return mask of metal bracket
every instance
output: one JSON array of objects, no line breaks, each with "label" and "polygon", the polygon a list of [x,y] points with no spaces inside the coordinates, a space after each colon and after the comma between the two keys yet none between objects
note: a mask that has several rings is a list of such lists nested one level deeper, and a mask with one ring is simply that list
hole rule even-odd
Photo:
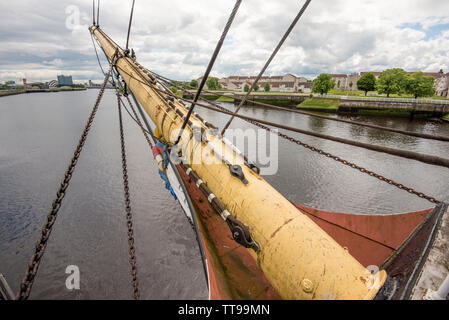
[{"label": "metal bracket", "polygon": [[245,163],[248,168],[249,168],[254,172],[258,174],[260,174],[260,168],[256,166],[256,165],[252,163],[247,162]]},{"label": "metal bracket", "polygon": [[226,220],[227,223],[231,231],[233,239],[238,243],[246,248],[250,248],[257,252],[260,250],[260,246],[254,241],[252,240],[248,227],[246,226],[241,222],[231,216],[229,216]]},{"label": "metal bracket", "polygon": [[123,91],[123,96],[126,97],[128,96],[128,88],[126,82],[123,80],[122,79],[123,85],[123,89],[124,93]]},{"label": "metal bracket", "polygon": [[231,175],[241,180],[245,185],[249,183],[248,182],[243,173],[242,169],[240,165],[233,165],[229,164],[229,168]]}]

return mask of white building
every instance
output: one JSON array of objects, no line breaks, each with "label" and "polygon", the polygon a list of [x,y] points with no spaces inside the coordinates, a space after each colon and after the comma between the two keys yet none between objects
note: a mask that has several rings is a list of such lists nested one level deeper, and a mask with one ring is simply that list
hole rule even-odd
[{"label": "white building", "polygon": [[[258,83],[259,87],[259,91],[263,91],[266,84],[268,83],[270,86],[270,91],[285,92],[304,92],[308,93],[311,91],[312,83],[307,81],[307,79],[303,77],[298,77],[291,74],[287,74],[283,76],[262,76]],[[223,89],[227,90],[240,91],[244,91],[245,85],[252,86],[252,85],[257,77],[255,76],[232,76],[220,79],[219,82]],[[203,78],[198,78],[199,83]]]},{"label": "white building", "polygon": [[[332,78],[334,79],[336,84],[334,89],[347,90],[358,90],[357,85],[357,81],[364,75],[369,72],[361,72],[359,76],[359,74],[344,75],[346,74],[331,74]],[[449,97],[448,93],[449,83],[449,73],[444,74],[442,69],[440,72],[436,73],[423,72],[424,76],[430,76],[435,78],[434,88],[437,96]],[[372,72],[377,80],[382,72]],[[350,83],[353,83],[352,88],[350,87]],[[409,74],[413,74],[415,72],[408,72]]]}]

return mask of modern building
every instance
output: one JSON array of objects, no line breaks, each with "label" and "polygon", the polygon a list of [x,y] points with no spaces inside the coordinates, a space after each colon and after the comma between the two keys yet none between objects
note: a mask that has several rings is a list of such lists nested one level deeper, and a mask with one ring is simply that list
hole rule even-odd
[{"label": "modern building", "polygon": [[72,75],[66,76],[62,75],[58,75],[57,77],[59,85],[64,86],[69,86],[73,85]]},{"label": "modern building", "polygon": [[[298,77],[291,74],[280,76],[263,76],[258,83],[260,90],[262,91],[266,84],[270,85],[271,91],[286,92],[310,92],[311,88],[313,84],[303,77]],[[257,76],[231,76],[229,77],[220,79],[219,82],[223,89],[227,90],[240,91],[244,91],[245,85],[252,86]],[[196,79],[200,84],[202,78]]]},{"label": "modern building", "polygon": [[57,87],[59,83],[57,82],[59,81],[53,80],[49,82],[48,81],[48,86],[49,88],[53,88]]}]

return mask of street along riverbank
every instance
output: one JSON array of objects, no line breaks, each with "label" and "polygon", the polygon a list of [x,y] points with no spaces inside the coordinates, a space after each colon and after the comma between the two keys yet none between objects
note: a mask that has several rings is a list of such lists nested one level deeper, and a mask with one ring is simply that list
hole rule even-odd
[{"label": "street along riverbank", "polygon": [[52,93],[55,92],[76,91],[83,91],[88,90],[85,88],[53,88],[49,89],[28,89],[16,90],[0,91],[0,97],[7,96],[22,94],[29,93],[35,93],[48,92]]}]

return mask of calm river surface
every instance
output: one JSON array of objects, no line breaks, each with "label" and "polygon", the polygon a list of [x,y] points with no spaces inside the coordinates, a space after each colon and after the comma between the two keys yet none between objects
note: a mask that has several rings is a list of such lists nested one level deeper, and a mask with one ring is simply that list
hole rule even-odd
[{"label": "calm river surface", "polygon": [[[130,282],[123,196],[118,120],[115,96],[113,90],[107,90],[77,166],[40,267],[31,295],[31,299],[130,299],[132,294]],[[89,90],[81,92],[39,93],[0,98],[0,272],[5,275],[13,289],[17,291],[41,228],[99,90]],[[207,299],[208,293],[195,236],[180,207],[164,189],[151,153],[138,127],[126,115],[125,130],[131,198],[134,217],[138,270],[142,299]],[[284,140],[279,140],[279,168],[277,174],[264,177],[289,200],[320,209],[353,213],[388,214],[419,210],[431,207],[429,203],[334,161]],[[449,173],[448,169],[289,132],[294,137],[445,201],[449,201]],[[449,158],[449,143],[421,139],[280,111],[275,111],[257,107],[246,107],[242,114],[346,138]],[[357,120],[412,131],[438,134],[449,136],[449,125],[418,120],[394,119],[371,117],[351,117]],[[81,274],[81,289],[71,292],[65,288],[66,268],[69,264],[78,266]],[[221,128],[229,117],[199,107],[197,112],[210,122]],[[231,128],[250,128],[251,124],[235,119]]]}]

